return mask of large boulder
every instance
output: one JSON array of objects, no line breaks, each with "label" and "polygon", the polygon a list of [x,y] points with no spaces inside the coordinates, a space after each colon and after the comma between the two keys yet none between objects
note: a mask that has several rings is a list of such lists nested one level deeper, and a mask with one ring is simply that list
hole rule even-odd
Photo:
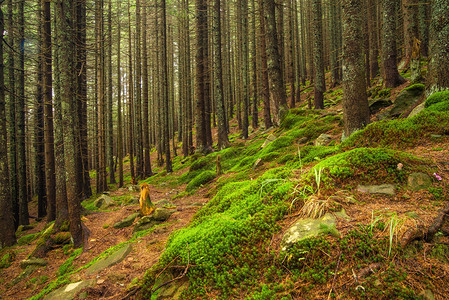
[{"label": "large boulder", "polygon": [[390,99],[386,98],[374,98],[376,99],[372,99],[369,101],[369,105],[370,113],[373,114],[374,114],[381,110],[381,109],[392,105],[393,103]]},{"label": "large boulder", "polygon": [[131,226],[134,221],[139,215],[139,213],[134,213],[125,218],[124,220],[116,222],[113,226],[113,228],[118,229],[127,227]]},{"label": "large boulder", "polygon": [[132,248],[131,244],[126,244],[116,251],[108,256],[96,262],[92,265],[86,270],[86,274],[89,275],[100,272],[100,271],[110,267],[123,261],[126,257],[132,250]]},{"label": "large boulder", "polygon": [[114,200],[110,197],[107,195],[104,194],[102,195],[94,201],[94,203],[95,207],[103,209],[108,207],[114,204]]},{"label": "large boulder", "polygon": [[161,222],[166,221],[175,211],[175,210],[164,208],[156,208],[156,209],[151,216],[153,220]]},{"label": "large boulder", "polygon": [[403,114],[408,112],[420,99],[424,93],[425,89],[425,85],[421,84],[415,84],[403,89],[394,102],[393,108],[389,112],[389,117],[397,117]]},{"label": "large boulder", "polygon": [[328,229],[335,226],[336,222],[336,217],[329,213],[326,213],[322,218],[316,219],[308,218],[299,220],[291,227],[287,230],[282,239],[281,244],[281,248],[284,252],[296,243],[302,240],[309,238],[314,237],[326,232],[326,228]]},{"label": "large boulder", "polygon": [[429,187],[432,183],[432,179],[426,174],[422,173],[418,172],[420,173],[413,173],[409,175],[408,180],[408,186],[410,190],[416,190],[425,189]]}]

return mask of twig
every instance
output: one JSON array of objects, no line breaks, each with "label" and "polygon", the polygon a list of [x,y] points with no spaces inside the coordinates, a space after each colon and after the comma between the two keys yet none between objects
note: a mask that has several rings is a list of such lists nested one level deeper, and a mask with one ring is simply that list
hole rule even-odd
[{"label": "twig", "polygon": [[329,292],[328,297],[327,299],[329,300],[332,292],[333,291],[336,278],[339,266],[341,255],[341,253],[338,258],[337,265],[335,271],[335,272],[332,284],[331,289]]},{"label": "twig", "polygon": [[189,268],[189,247],[187,243],[187,265],[183,273],[179,276],[173,279],[163,283],[154,289],[151,290],[151,294],[152,294],[159,289],[166,285],[170,284],[170,283],[180,279],[184,277],[186,274]]}]

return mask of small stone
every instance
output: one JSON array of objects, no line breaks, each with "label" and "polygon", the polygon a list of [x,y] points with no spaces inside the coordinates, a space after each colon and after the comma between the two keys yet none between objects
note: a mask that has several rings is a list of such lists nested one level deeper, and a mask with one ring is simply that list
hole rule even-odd
[{"label": "small stone", "polygon": [[254,164],[253,166],[253,170],[257,168],[260,164],[262,160],[261,158],[258,158]]},{"label": "small stone", "polygon": [[114,202],[112,198],[106,195],[103,195],[101,196],[95,200],[94,205],[98,208],[104,209],[105,208],[109,206],[114,204]]},{"label": "small stone", "polygon": [[427,189],[432,183],[431,177],[426,174],[422,173],[412,173],[408,178],[408,185],[409,189],[414,190]]},{"label": "small stone", "polygon": [[421,104],[415,107],[411,112],[408,117],[409,118],[411,118],[417,115],[425,109],[425,103],[421,103]]},{"label": "small stone", "polygon": [[419,295],[420,298],[421,296],[421,299],[426,300],[435,300],[435,298],[432,292],[433,291],[426,289],[428,290],[423,290]]},{"label": "small stone", "polygon": [[134,221],[139,215],[139,213],[135,213],[127,217],[123,220],[115,223],[113,226],[113,228],[118,229],[127,227],[131,226]]},{"label": "small stone", "polygon": [[431,134],[431,138],[437,139],[442,138],[442,135],[435,134]]},{"label": "small stone", "polygon": [[314,142],[314,146],[325,146],[329,144],[331,142],[332,138],[330,135],[325,134],[321,134]]},{"label": "small stone", "polygon": [[374,194],[378,194],[395,195],[395,185],[391,184],[384,184],[380,185],[359,185],[357,188],[358,191],[364,193]]},{"label": "small stone", "polygon": [[106,281],[104,279],[100,279],[98,280],[97,281],[98,286],[99,285],[104,283]]},{"label": "small stone", "polygon": [[407,212],[406,215],[407,216],[413,219],[419,219],[419,215],[415,212],[410,211],[412,212]]}]

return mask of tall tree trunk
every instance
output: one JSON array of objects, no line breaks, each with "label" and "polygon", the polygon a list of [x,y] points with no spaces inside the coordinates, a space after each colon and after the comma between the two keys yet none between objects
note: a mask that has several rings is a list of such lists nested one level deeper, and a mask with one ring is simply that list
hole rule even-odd
[{"label": "tall tree trunk", "polygon": [[218,149],[220,150],[225,148],[229,146],[229,141],[226,129],[226,121],[225,108],[223,94],[223,75],[222,66],[221,43],[221,23],[220,0],[214,0],[213,30],[214,64],[214,91],[215,103],[217,108],[218,132]]},{"label": "tall tree trunk", "polygon": [[400,77],[397,67],[397,55],[396,44],[397,40],[396,31],[396,14],[398,6],[398,0],[383,0],[383,10],[382,14],[383,18],[382,43],[382,52],[383,72],[384,84],[386,88],[392,88],[397,86],[405,82],[404,78]]},{"label": "tall tree trunk", "polygon": [[[69,215],[67,198],[66,181],[65,155],[64,146],[64,127],[61,96],[61,76],[62,70],[60,66],[61,55],[60,42],[62,41],[62,37],[60,20],[55,17],[55,34],[57,43],[55,43],[55,62],[54,66],[55,70],[54,75],[55,75],[54,88],[55,97],[54,98],[54,132],[55,154],[55,188],[56,192],[55,196],[56,216],[55,225],[58,230],[65,224],[69,224]],[[59,16],[57,7],[55,4],[55,16]]]},{"label": "tall tree trunk", "polygon": [[258,105],[258,77],[257,62],[256,29],[256,13],[255,0],[251,0],[251,52],[252,68],[251,66],[252,72],[252,85],[251,83],[252,89],[252,126],[254,130],[259,126]]},{"label": "tall tree trunk", "polygon": [[[9,166],[11,201],[11,205],[13,213],[15,229],[19,226],[19,210],[18,193],[17,160],[17,152],[16,129],[15,114],[16,116],[16,90],[15,85],[16,78],[15,73],[15,52],[9,50],[8,55],[8,85],[9,91],[8,106],[9,110],[8,119],[9,147]],[[8,12],[7,25],[8,36],[7,40],[12,49],[15,49],[15,21],[13,0],[8,0],[7,5]]]},{"label": "tall tree trunk", "polygon": [[370,64],[370,79],[372,80],[378,75],[379,71],[379,65],[378,60],[379,52],[378,37],[377,33],[378,31],[377,14],[377,10],[378,5],[377,1],[373,0],[368,0],[367,7],[368,24],[369,40],[369,52],[370,60],[369,58]]},{"label": "tall tree trunk", "polygon": [[25,0],[18,0],[18,38],[17,42],[18,50],[17,89],[16,114],[15,118],[17,123],[16,131],[17,153],[17,165],[18,187],[19,209],[19,225],[29,225],[28,204],[29,197],[27,187],[28,184],[27,179],[26,146],[25,140],[26,136],[25,129],[25,68],[24,43],[25,43],[24,24],[24,4]]},{"label": "tall tree trunk", "polygon": [[152,172],[150,156],[151,147],[150,149],[149,122],[149,100],[148,63],[147,40],[147,7],[146,2],[143,9],[142,32],[142,46],[143,58],[142,56],[143,64],[142,63],[143,71],[143,133],[143,141],[144,163],[144,178],[148,177],[152,175]]},{"label": "tall tree trunk", "polygon": [[278,47],[277,30],[275,16],[275,0],[269,0],[264,2],[264,8],[266,21],[266,25],[267,33],[266,31],[267,47],[267,64],[270,86],[270,91],[272,102],[273,120],[275,125],[279,126],[283,117],[287,112],[288,109],[287,104],[283,77],[280,65],[280,56]]},{"label": "tall tree trunk", "polygon": [[163,136],[163,140],[165,151],[166,165],[166,169],[167,173],[173,172],[172,167],[170,148],[169,139],[169,100],[168,77],[167,54],[167,32],[166,9],[166,0],[161,0],[162,10],[162,25],[161,23],[162,33],[161,39],[162,47],[162,93],[164,102],[162,105],[163,110],[163,114],[165,133]]},{"label": "tall tree trunk", "polygon": [[33,138],[34,160],[34,176],[36,180],[35,191],[37,193],[38,211],[37,217],[39,220],[46,216],[47,208],[46,190],[45,177],[45,161],[44,138],[44,120],[43,111],[44,107],[43,98],[43,83],[42,78],[44,63],[42,53],[43,22],[41,6],[40,4],[37,13],[39,22],[37,27],[38,37],[38,54],[36,76],[37,74],[36,83],[36,94],[34,104],[34,134]]},{"label": "tall tree trunk", "polygon": [[449,38],[449,8],[447,1],[441,0],[432,0],[430,36],[430,50],[431,54],[430,69],[430,93],[449,89],[449,53],[447,45]]},{"label": "tall tree trunk", "polygon": [[430,5],[429,1],[425,0],[420,0],[420,4],[418,9],[419,27],[419,39],[421,42],[421,55],[425,57],[427,57],[429,53],[429,29],[430,9]]},{"label": "tall tree trunk", "polygon": [[76,151],[79,151],[79,140],[76,135],[79,135],[78,116],[78,110],[77,105],[79,100],[73,88],[77,81],[76,74],[76,70],[75,51],[78,46],[75,36],[76,20],[75,5],[74,1],[68,0],[62,0],[58,5],[58,18],[60,19],[61,41],[61,65],[62,75],[61,81],[63,84],[61,97],[64,111],[63,117],[65,132],[65,162],[67,174],[67,193],[70,222],[70,231],[72,236],[74,249],[82,246],[83,237],[81,225],[80,213],[82,196],[82,183],[78,175],[81,165],[80,156],[76,155]]},{"label": "tall tree trunk", "polygon": [[313,26],[313,51],[314,77],[314,105],[315,109],[324,109],[324,103],[325,81],[324,67],[323,56],[323,38],[322,21],[322,17],[321,0],[312,0]]},{"label": "tall tree trunk", "polygon": [[196,96],[196,142],[197,144],[196,151],[202,153],[208,152],[209,148],[207,142],[206,117],[206,105],[208,92],[207,77],[208,62],[207,55],[208,50],[207,41],[207,0],[196,0],[197,31],[196,40],[197,38],[196,51]]},{"label": "tall tree trunk", "polygon": [[76,10],[77,26],[76,35],[78,46],[76,51],[77,63],[76,61],[77,70],[77,93],[80,97],[80,102],[78,106],[80,133],[80,151],[77,151],[77,155],[81,156],[82,167],[79,171],[79,175],[82,180],[82,184],[83,194],[85,199],[89,198],[92,194],[90,179],[88,157],[88,131],[87,116],[88,112],[87,107],[87,56],[86,33],[86,0],[80,0],[76,2]]},{"label": "tall tree trunk", "polygon": [[[16,242],[15,233],[15,229],[13,216],[13,212],[11,208],[11,204],[9,184],[9,172],[8,168],[7,145],[6,114],[4,74],[3,53],[3,43],[0,43],[0,229],[0,250],[6,247],[11,246]],[[0,31],[2,39],[4,38],[5,26],[2,8],[0,6]]]},{"label": "tall tree trunk", "polygon": [[141,51],[141,0],[136,0],[136,22],[135,45],[136,56],[135,61],[136,65],[135,70],[136,71],[135,78],[135,100],[134,105],[135,109],[134,114],[135,112],[135,136],[136,164],[136,173],[137,177],[142,178],[144,169],[143,160],[142,125],[142,114],[141,110],[142,104],[142,88],[141,84],[142,78]]},{"label": "tall tree trunk", "polygon": [[133,75],[132,58],[132,41],[131,43],[132,37],[131,25],[130,6],[130,1],[128,0],[128,33],[129,37],[128,42],[129,59],[128,64],[129,71],[128,78],[128,98],[129,96],[128,103],[128,148],[130,161],[130,165],[131,179],[135,185],[134,159],[133,142],[134,139],[133,136],[134,125],[133,127],[133,118],[134,114],[133,113],[133,78],[132,73]]},{"label": "tall tree trunk", "polygon": [[124,185],[123,170],[123,133],[122,112],[122,108],[121,91],[122,93],[121,84],[121,21],[120,17],[121,13],[121,0],[117,0],[117,116],[118,120],[117,133],[117,153],[118,157],[119,177],[119,182],[118,187],[122,187]]},{"label": "tall tree trunk", "polygon": [[264,124],[266,129],[267,129],[273,126],[271,117],[270,100],[269,80],[268,73],[267,59],[266,38],[266,28],[264,14],[264,0],[258,0],[259,7],[260,39],[260,44],[259,44],[261,56],[261,70],[262,74],[261,83],[262,81],[261,91],[264,107]]},{"label": "tall tree trunk", "polygon": [[365,127],[369,122],[369,110],[366,90],[365,69],[364,60],[365,58],[363,50],[364,46],[363,31],[363,4],[358,0],[342,0],[343,16],[343,54],[344,58],[343,63],[343,86],[344,100],[343,104],[344,122],[344,133],[345,137],[349,137],[352,133]]},{"label": "tall tree trunk", "polygon": [[56,192],[55,165],[53,115],[52,94],[52,56],[51,33],[51,17],[50,0],[43,0],[42,3],[43,24],[42,39],[42,54],[44,63],[43,66],[43,88],[44,112],[45,164],[46,189],[47,205],[47,221],[49,222],[55,220],[56,216]]},{"label": "tall tree trunk", "polygon": [[107,86],[108,90],[107,118],[108,130],[107,139],[108,156],[109,178],[109,182],[112,184],[116,184],[115,176],[114,161],[114,143],[113,112],[113,89],[112,66],[112,0],[108,0],[108,42],[107,47],[108,53],[107,57],[108,75],[108,82]]}]

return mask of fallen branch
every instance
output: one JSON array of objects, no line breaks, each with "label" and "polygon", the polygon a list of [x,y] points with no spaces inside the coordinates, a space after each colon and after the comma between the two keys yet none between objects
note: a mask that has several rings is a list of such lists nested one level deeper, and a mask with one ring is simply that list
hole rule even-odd
[{"label": "fallen branch", "polygon": [[165,282],[160,285],[154,289],[151,290],[151,294],[152,294],[156,291],[164,286],[165,286],[171,283],[184,277],[186,274],[189,268],[189,248],[187,243],[187,265],[185,268],[184,272],[179,276],[171,280]]}]

